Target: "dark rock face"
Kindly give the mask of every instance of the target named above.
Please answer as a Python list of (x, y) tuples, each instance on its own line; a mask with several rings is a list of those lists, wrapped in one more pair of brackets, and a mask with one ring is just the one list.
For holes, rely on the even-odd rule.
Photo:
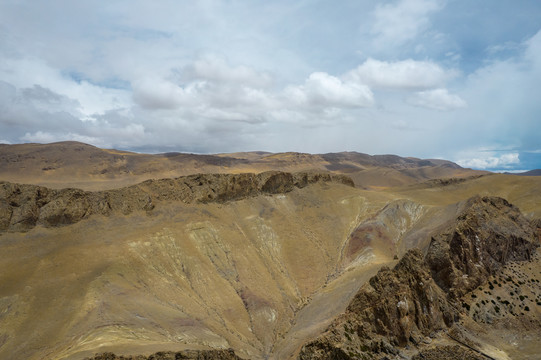
[(486, 360), (487, 358), (476, 353), (472, 351), (456, 345), (454, 346), (444, 346), (426, 350), (413, 357), (412, 360), (461, 360), (465, 359), (472, 360)]
[[(368, 358), (381, 359), (398, 354), (401, 347), (430, 341), (428, 337), (451, 326), (458, 321), (461, 310), (459, 303), (461, 297), (486, 281), (488, 277), (508, 261), (528, 260), (539, 243), (533, 225), (521, 215), (518, 209), (503, 199), (492, 197), (475, 197), (462, 204), (463, 209), (452, 226), (432, 238), (426, 256), (416, 249), (407, 252), (394, 269), (384, 268), (359, 290), (344, 314), (335, 320), (325, 333), (302, 348), (298, 359), (339, 359)], [(426, 353), (427, 358), (444, 359), (448, 349), (442, 349)]]
[[(364, 286), (358, 292), (343, 315), (337, 319), (323, 336), (304, 346), (298, 359), (345, 359), (360, 358), (369, 354), (394, 355), (398, 353), (397, 347), (420, 342), (431, 333), (446, 328), (458, 318), (458, 308), (446, 300), (446, 295), (431, 277), (430, 270), (424, 262), (422, 253), (416, 249), (408, 251), (394, 269), (383, 268)], [(334, 357), (338, 351), (344, 357)]]
[(129, 214), (135, 211), (151, 211), (159, 201), (180, 201), (186, 203), (200, 203), (233, 201), (263, 194), (276, 194), (289, 192), (296, 188), (301, 188), (317, 182), (334, 182), (354, 187), (353, 180), (343, 175), (332, 175), (327, 173), (305, 172), (295, 174), (274, 171), (257, 174), (250, 173), (238, 174), (200, 174), (173, 179), (149, 180), (137, 185), (120, 189), (97, 192), (89, 192), (77, 189), (54, 190), (38, 186), (0, 182), (0, 231), (26, 231), (39, 224), (47, 227), (73, 224), (94, 214), (108, 215), (115, 213)]
[(39, 217), (40, 208), (52, 200), (52, 191), (46, 188), (30, 185), (23, 185), (7, 183), (0, 183), (0, 231), (10, 229), (14, 231), (19, 231), (29, 229), (36, 225)]
[(138, 355), (136, 356), (120, 356), (113, 353), (104, 353), (96, 355), (91, 358), (87, 358), (84, 360), (178, 360), (182, 359), (189, 360), (232, 360), (241, 359), (230, 349), (226, 350), (200, 350), (202, 351), (189, 350), (177, 352), (159, 352), (149, 356)]
[(433, 238), (426, 256), (426, 261), (437, 284), (453, 298), (458, 298), (485, 282), (489, 276), (493, 274), (508, 261), (518, 261), (529, 260), (537, 245), (532, 241), (536, 238), (535, 231), (528, 220), (522, 216), (518, 208), (510, 204), (502, 198), (488, 197), (480, 198), (469, 199), (465, 206), (466, 210), (458, 218), (456, 224), (445, 232)]
[(541, 218), (537, 218), (539, 219), (533, 219), (531, 222), (532, 225), (535, 230), (536, 228), (537, 234), (537, 236), (540, 242), (541, 242)]
[(358, 323), (364, 325), (355, 329), (356, 335), (365, 335), (372, 333), (386, 336), (392, 344), (405, 345), (412, 339), (428, 336), (432, 331), (441, 329), (451, 324), (457, 316), (457, 312), (446, 300), (446, 295), (434, 282), (427, 267), (423, 262), (422, 252), (416, 249), (408, 252), (397, 265), (394, 269), (383, 268), (369, 281), (370, 286), (364, 291), (359, 292), (347, 308), (347, 313), (354, 314)]

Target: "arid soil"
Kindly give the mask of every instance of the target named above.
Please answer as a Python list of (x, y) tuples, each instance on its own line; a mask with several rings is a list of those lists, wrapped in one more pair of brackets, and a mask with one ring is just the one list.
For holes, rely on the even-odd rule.
[(222, 359), (369, 358), (449, 359), (457, 358), (536, 359), (541, 327), (541, 265), (539, 243), (541, 232), (541, 177), (487, 174), (461, 168), (451, 162), (349, 153), (316, 155), (292, 153), (272, 154), (259, 152), (215, 155), (170, 154), (148, 155), (100, 149), (76, 142), (47, 145), (29, 144), (0, 147), (0, 295), (0, 359)]

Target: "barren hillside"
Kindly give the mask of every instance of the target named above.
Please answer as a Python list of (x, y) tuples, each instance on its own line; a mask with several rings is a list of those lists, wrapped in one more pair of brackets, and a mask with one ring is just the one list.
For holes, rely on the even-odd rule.
[[(315, 358), (326, 353), (309, 344), (325, 344), (325, 351), (338, 347), (346, 360), (369, 350), (383, 356), (382, 349), (407, 356), (433, 356), (459, 345), (440, 330), (500, 358), (529, 359), (534, 352), (541, 310), (539, 243), (541, 208), (541, 177), (483, 174), (459, 168), (450, 162), (348, 153), (319, 155), (251, 153), (207, 156), (176, 154), (148, 155), (105, 150), (73, 142), (47, 146), (31, 144), (2, 148), (0, 162), (0, 265), (0, 359), (81, 359), (105, 352), (96, 359), (114, 359), (118, 356), (159, 354), (163, 360), (176, 357), (268, 359)], [(403, 311), (395, 304), (408, 295), (408, 305), (422, 293), (407, 286), (422, 277), (434, 295), (433, 300), (419, 300), (420, 309)], [(453, 233), (464, 235), (459, 253), (438, 252), (435, 243), (443, 249)], [(478, 246), (484, 256), (481, 271), (457, 260), (472, 254)], [(433, 306), (438, 298), (441, 317), (429, 321), (421, 316), (423, 306)], [(379, 288), (390, 282), (400, 290), (378, 301)], [(387, 345), (380, 347), (362, 341), (372, 333)], [(371, 312), (366, 306), (378, 302), (385, 311)], [(451, 268), (435, 268), (447, 258)], [(493, 337), (488, 326), (498, 330)], [(470, 243), (478, 237), (481, 244)]]
[(315, 155), (299, 153), (267, 153), (263, 152), (205, 155), (178, 153), (151, 154), (141, 154), (123, 151), (102, 149), (86, 144), (74, 142), (62, 142), (50, 144), (36, 144), (0, 145), (0, 180), (38, 185), (59, 189), (67, 187), (74, 187), (86, 190), (103, 190), (133, 185), (149, 179), (168, 178), (203, 173), (257, 173), (274, 170), (292, 172), (316, 170), (349, 175), (359, 188), (379, 188), (412, 184), (436, 178), (462, 177), (486, 173), (462, 168), (452, 162), (441, 160), (425, 160), (387, 155), (372, 156), (365, 154), (350, 152)]

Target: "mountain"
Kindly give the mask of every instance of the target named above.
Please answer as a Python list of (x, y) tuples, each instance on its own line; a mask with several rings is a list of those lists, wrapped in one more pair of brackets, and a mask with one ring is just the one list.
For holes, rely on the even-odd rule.
[[(497, 358), (525, 359), (536, 355), (541, 305), (539, 238), (541, 231), (541, 178), (472, 172), (447, 162), (349, 153), (314, 155), (293, 153), (273, 154), (255, 152), (206, 156), (174, 154), (148, 155), (105, 150), (77, 143), (46, 145), (29, 144), (4, 147), (0, 175), (0, 324), (0, 359), (119, 359), (131, 356), (135, 359), (215, 358), (274, 359), (314, 358), (328, 350), (350, 357), (355, 351), (374, 358), (397, 355), (444, 359), (450, 348), (461, 357), (479, 354), (452, 339)], [(379, 186), (358, 183), (363, 172), (386, 184)], [(423, 306), (432, 306), (434, 318), (425, 316)], [(55, 158), (56, 170), (42, 170)], [(436, 179), (435, 174), (457, 174)], [(423, 297), (429, 288), (432, 298)], [(407, 297), (407, 306), (398, 303)]]
[(8, 145), (0, 144), (0, 180), (40, 185), (58, 189), (69, 187), (75, 187), (87, 190), (104, 190), (132, 185), (151, 179), (168, 178), (204, 173), (257, 173), (274, 170), (292, 172), (317, 170), (349, 175), (357, 186), (367, 188), (383, 188), (391, 186), (405, 185), (436, 178), (455, 177), (465, 177), (487, 173), (462, 168), (451, 162), (443, 160), (424, 160), (412, 158), (404, 158), (392, 155), (370, 155), (350, 152), (315, 155), (300, 153), (270, 153), (260, 152), (206, 155), (176, 153), (154, 154), (141, 154), (123, 151), (102, 149), (89, 145), (76, 142), (62, 142), (50, 144), (26, 144)]
[(524, 176), (541, 176), (541, 169), (536, 169), (532, 170), (520, 173), (515, 174), (515, 175)]

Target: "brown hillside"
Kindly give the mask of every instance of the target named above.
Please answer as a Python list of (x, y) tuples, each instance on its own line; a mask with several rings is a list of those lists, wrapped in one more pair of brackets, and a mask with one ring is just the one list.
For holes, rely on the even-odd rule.
[[(104, 150), (78, 143), (31, 144), (2, 147), (0, 174), (0, 359), (82, 359), (96, 355), (112, 359), (131, 356), (142, 359), (193, 356), (236, 356), (247, 359), (296, 359), (304, 344), (315, 340), (359, 303), (359, 288), (389, 287), (387, 304), (373, 292), (365, 293), (370, 303), (381, 305), (377, 316), (389, 331), (402, 325), (405, 333), (395, 334), (396, 344), (372, 322), (362, 328), (383, 342), (373, 349), (399, 349), (409, 345), (412, 356), (434, 358), (452, 353), (470, 356), (466, 347), (430, 328), (440, 326), (454, 337), (502, 359), (532, 355), (541, 302), (539, 254), (523, 244), (527, 227), (541, 235), (541, 178), (506, 175), (484, 176), (442, 161), (347, 153), (316, 155), (294, 153), (272, 154), (260, 152), (203, 156), (177, 153), (150, 155)], [(445, 301), (436, 306), (442, 317), (429, 318), (408, 308), (408, 327), (399, 315), (386, 318), (386, 311), (397, 306), (392, 301), (394, 287), (413, 300), (423, 293), (407, 285), (426, 277), (434, 299)], [(476, 234), (485, 245), (479, 247), (482, 270), (459, 262), (470, 258), (475, 265)], [(443, 250), (447, 244), (458, 252), (434, 251), (435, 241)], [(359, 318), (370, 318), (370, 309), (365, 308)], [(406, 255), (398, 272), (391, 270)], [(484, 202), (496, 195), (506, 199)], [(529, 251), (532, 260), (520, 262)], [(434, 264), (452, 264), (438, 270)], [(370, 279), (381, 270), (377, 283)], [(348, 177), (357, 179), (353, 187)]]
[(32, 144), (0, 145), (0, 180), (18, 183), (24, 183), (45, 186), (57, 189), (68, 187), (74, 187), (92, 191), (118, 188), (139, 183), (149, 179), (171, 178), (201, 173), (242, 173), (251, 172), (258, 173), (272, 170), (294, 172), (316, 170), (348, 175), (354, 180), (357, 186), (369, 189), (412, 184), (436, 178), (461, 177), (484, 173), (461, 168), (457, 164), (442, 160), (425, 160), (386, 155), (372, 156), (365, 154), (351, 152), (317, 155), (297, 153), (280, 153), (276, 154), (261, 152), (209, 155), (175, 153), (155, 154), (141, 154), (123, 151), (100, 149), (90, 145), (74, 142), (61, 142), (50, 144)]

